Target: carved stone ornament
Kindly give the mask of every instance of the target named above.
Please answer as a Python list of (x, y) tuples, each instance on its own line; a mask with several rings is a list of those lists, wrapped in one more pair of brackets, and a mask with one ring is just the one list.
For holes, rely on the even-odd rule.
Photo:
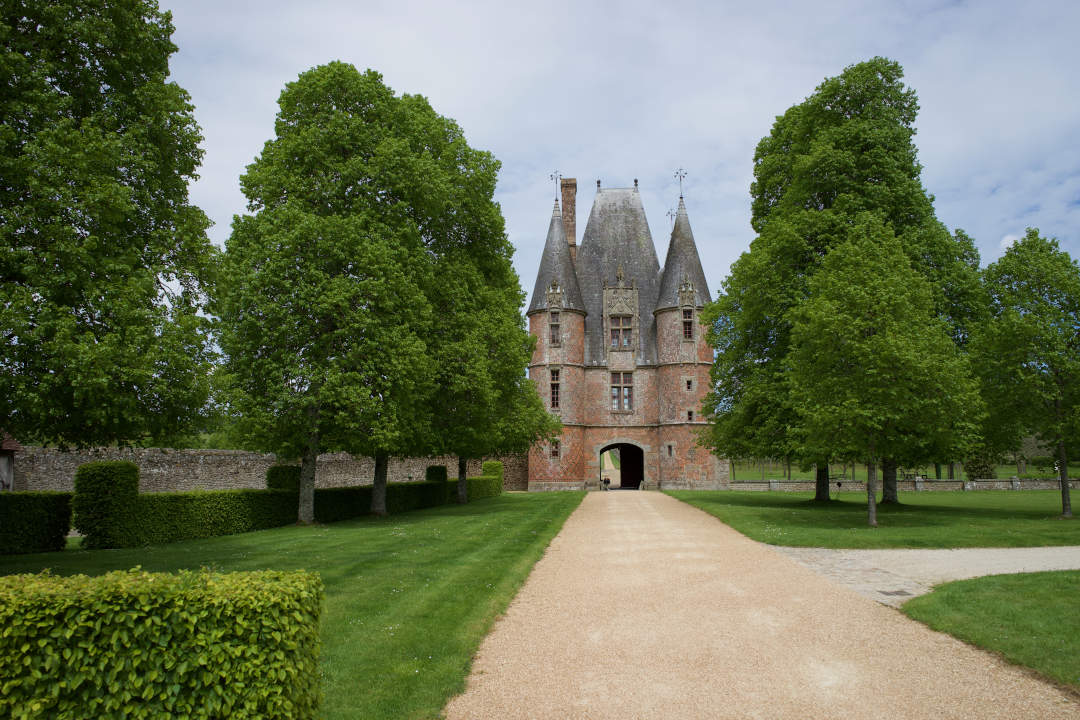
[(547, 292), (547, 305), (549, 309), (559, 309), (562, 307), (563, 293), (562, 289), (555, 278), (553, 280)]
[(681, 306), (687, 306), (691, 307), (696, 306), (696, 294), (694, 285), (687, 275), (685, 275), (679, 289), (679, 302)]

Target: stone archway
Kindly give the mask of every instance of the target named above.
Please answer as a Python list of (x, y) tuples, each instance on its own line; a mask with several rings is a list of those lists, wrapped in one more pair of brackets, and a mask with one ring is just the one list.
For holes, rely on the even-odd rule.
[(644, 481), (644, 453), (642, 449), (630, 443), (614, 443), (601, 448), (599, 455), (599, 463), (601, 470), (600, 486), (603, 486), (605, 477), (611, 480), (610, 488), (615, 489), (639, 489)]

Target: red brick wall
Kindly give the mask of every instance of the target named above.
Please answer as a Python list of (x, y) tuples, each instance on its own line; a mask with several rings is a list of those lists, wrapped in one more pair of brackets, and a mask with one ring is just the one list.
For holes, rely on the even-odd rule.
[[(632, 357), (610, 354), (607, 367), (584, 367), (584, 316), (576, 312), (561, 311), (561, 346), (551, 347), (547, 310), (529, 316), (530, 330), (538, 339), (529, 372), (546, 404), (550, 407), (550, 372), (552, 365), (560, 370), (560, 407), (554, 411), (564, 422), (559, 459), (550, 458), (550, 443), (535, 445), (528, 457), (528, 481), (531, 491), (573, 487), (598, 487), (600, 474), (599, 456), (602, 449), (616, 443), (630, 443), (644, 450), (644, 487), (703, 488), (727, 486), (728, 465), (697, 444), (697, 434), (706, 426), (701, 413), (702, 400), (708, 387), (712, 353), (695, 313), (695, 340), (683, 341), (682, 309), (675, 308), (656, 314), (659, 366), (636, 366)], [(634, 410), (628, 413), (611, 410), (611, 370), (626, 369), (633, 373)], [(687, 411), (694, 411), (694, 422), (687, 421)], [(688, 378), (693, 386), (688, 391), (685, 385)]]

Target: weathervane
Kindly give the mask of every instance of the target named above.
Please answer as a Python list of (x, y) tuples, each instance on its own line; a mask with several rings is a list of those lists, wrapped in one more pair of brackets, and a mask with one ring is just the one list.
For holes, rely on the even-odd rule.
[(562, 176), (557, 169), (548, 176), (554, 182), (555, 186), (555, 200), (558, 201), (559, 197), (559, 184)]
[(683, 199), (683, 179), (686, 177), (687, 173), (682, 167), (676, 169), (674, 176), (679, 182), (680, 188), (680, 199)]
[(675, 209), (669, 209), (666, 213), (670, 220), (671, 220), (672, 228), (677, 214)]

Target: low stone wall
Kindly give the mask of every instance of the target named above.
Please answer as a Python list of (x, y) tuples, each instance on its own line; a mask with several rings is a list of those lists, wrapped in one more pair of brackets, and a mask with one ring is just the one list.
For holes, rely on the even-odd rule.
[[(22, 447), (14, 455), (14, 490), (40, 490), (73, 491), (75, 470), (83, 463), (99, 460), (127, 460), (135, 463), (140, 469), (140, 492), (169, 492), (195, 490), (264, 489), (266, 469), (277, 462), (275, 455), (233, 450), (172, 450), (156, 448), (117, 449), (113, 448), (78, 451), (61, 451), (54, 448)], [(374, 464), (371, 458), (351, 456), (345, 452), (319, 455), (315, 484), (318, 488), (369, 485), (373, 482)], [(391, 458), (388, 467), (388, 481), (394, 482), (423, 481), (428, 465), (446, 465), (450, 479), (457, 475), (457, 458), (453, 456), (432, 458)], [(499, 458), (504, 464), (504, 488), (523, 489), (528, 484), (524, 455), (513, 455)], [(470, 460), (467, 465), (468, 476), (478, 476), (482, 470), (482, 460)]]
[[(978, 480), (970, 481), (948, 480), (899, 480), (897, 484), (899, 492), (978, 490), (1053, 490), (1061, 488), (1057, 479), (1027, 479), (1013, 480)], [(730, 484), (730, 490), (749, 491), (815, 492), (815, 483), (811, 481), (773, 481), (769, 482), (734, 482)], [(860, 481), (845, 481), (841, 483), (830, 482), (830, 492), (866, 492), (866, 484)], [(1070, 488), (1080, 488), (1080, 480), (1070, 480)], [(881, 481), (878, 479), (878, 489), (880, 493)]]

